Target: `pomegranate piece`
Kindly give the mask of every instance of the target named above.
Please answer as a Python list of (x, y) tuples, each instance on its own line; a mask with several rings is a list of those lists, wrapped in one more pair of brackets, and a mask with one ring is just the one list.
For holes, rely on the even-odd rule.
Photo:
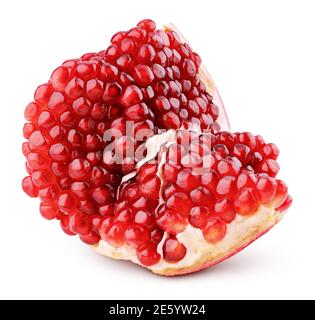
[(286, 184), (277, 178), (279, 149), (272, 143), (266, 143), (261, 136), (255, 136), (249, 132), (231, 133), (224, 108), (211, 78), (201, 63), (201, 59), (172, 26), (159, 30), (151, 19), (144, 19), (129, 31), (115, 33), (107, 49), (66, 61), (52, 72), (49, 80), (36, 89), (33, 101), (27, 105), (24, 114), (26, 121), (23, 130), (24, 142), (22, 148), (26, 161), (27, 176), (22, 180), (22, 187), (26, 194), (40, 199), (40, 215), (49, 220), (60, 220), (61, 229), (68, 235), (78, 235), (81, 241), (91, 246), (101, 254), (118, 259), (130, 260), (162, 275), (175, 275), (193, 272), (220, 262), (243, 248), (277, 223), (292, 203)]

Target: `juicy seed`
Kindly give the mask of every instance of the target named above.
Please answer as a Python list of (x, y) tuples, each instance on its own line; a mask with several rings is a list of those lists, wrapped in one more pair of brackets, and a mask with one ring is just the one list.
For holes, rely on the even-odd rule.
[(172, 263), (176, 263), (184, 258), (186, 254), (186, 248), (183, 244), (178, 241), (176, 237), (171, 237), (167, 239), (166, 240), (163, 245), (163, 257), (167, 262)]
[(220, 241), (225, 237), (226, 231), (226, 224), (218, 217), (213, 216), (215, 217), (210, 217), (207, 222), (205, 227), (203, 229), (203, 235), (206, 241), (212, 244), (214, 244)]
[(127, 243), (131, 245), (136, 247), (143, 243), (147, 242), (150, 238), (149, 232), (147, 228), (141, 225), (134, 224), (136, 225), (130, 225), (126, 228), (125, 233), (125, 238)]
[(275, 180), (269, 177), (262, 177), (258, 179), (257, 184), (257, 189), (261, 203), (264, 204), (268, 203), (272, 201), (276, 193), (276, 191), (277, 185)]
[(110, 225), (108, 226), (102, 235), (102, 238), (106, 241), (111, 245), (115, 247), (119, 247), (119, 246), (123, 245), (124, 241), (125, 225), (119, 222), (117, 222)]
[(258, 208), (258, 202), (251, 188), (244, 188), (244, 189), (240, 191), (235, 195), (234, 200), (234, 206), (235, 210), (238, 214), (246, 216), (249, 215), (253, 214)]
[(189, 219), (190, 224), (194, 227), (201, 229), (203, 229), (205, 226), (207, 222), (210, 212), (209, 208), (205, 207), (193, 207), (190, 212)]
[(280, 180), (276, 180), (277, 187), (276, 188), (276, 194), (274, 198), (273, 203), (275, 207), (276, 208), (280, 207), (285, 201), (288, 195), (288, 188), (286, 184), (282, 181)]
[(165, 231), (169, 232), (173, 234), (179, 233), (184, 231), (188, 223), (186, 218), (178, 212), (170, 210), (167, 209), (158, 215), (156, 219), (157, 224)]
[(143, 265), (147, 266), (151, 266), (156, 264), (160, 261), (161, 257), (159, 253), (157, 252), (157, 248), (156, 244), (150, 242), (140, 245), (137, 249), (137, 256), (139, 260)]
[(220, 199), (215, 203), (214, 210), (217, 215), (223, 220), (227, 223), (229, 223), (233, 221), (236, 215), (232, 202), (228, 199)]
[(29, 176), (28, 176), (23, 179), (22, 184), (23, 191), (29, 195), (30, 197), (34, 197), (33, 198), (38, 196), (38, 190), (36, 186), (34, 184), (31, 177)]

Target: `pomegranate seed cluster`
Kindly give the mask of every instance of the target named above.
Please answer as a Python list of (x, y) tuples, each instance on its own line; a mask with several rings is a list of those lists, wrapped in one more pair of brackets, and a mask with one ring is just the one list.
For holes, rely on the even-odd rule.
[[(272, 205), (276, 208), (288, 206), (290, 202), (285, 183), (275, 178), (279, 170), (276, 160), (279, 152), (275, 144), (266, 144), (261, 137), (246, 133), (220, 132), (217, 121), (219, 111), (198, 72), (201, 62), (200, 57), (171, 30), (157, 30), (153, 20), (143, 20), (134, 28), (114, 35), (108, 48), (98, 53), (88, 53), (77, 59), (68, 60), (54, 70), (48, 82), (39, 86), (34, 93), (34, 101), (28, 104), (25, 111), (23, 154), (26, 158), (26, 170), (28, 174), (22, 182), (23, 190), (30, 196), (40, 198), (40, 213), (45, 218), (59, 220), (62, 230), (69, 235), (78, 235), (83, 242), (94, 246), (102, 239), (114, 247), (129, 246), (134, 248), (139, 261), (146, 266), (155, 265), (162, 259), (170, 263), (176, 263), (185, 257), (188, 248), (176, 237), (189, 225), (201, 230), (204, 238), (209, 243), (215, 244), (226, 236), (228, 226), (237, 215), (246, 216), (254, 214), (261, 205)], [(153, 158), (143, 162), (148, 153), (146, 142), (164, 130), (176, 130), (175, 141), (162, 145)], [(162, 251), (157, 249), (163, 238)], [(195, 131), (190, 128), (200, 128)]]
[[(254, 136), (249, 133), (231, 133), (227, 132), (209, 133), (204, 134), (186, 130), (179, 130), (176, 134), (176, 141), (160, 150), (160, 156), (144, 164), (138, 171), (135, 177), (122, 184), (118, 194), (118, 200), (113, 207), (113, 212), (105, 218), (100, 230), (102, 237), (113, 246), (120, 246), (126, 243), (136, 248), (139, 261), (143, 264), (149, 266), (156, 264), (161, 258), (157, 248), (164, 235), (168, 235), (163, 245), (163, 259), (170, 263), (175, 263), (183, 259), (186, 253), (186, 247), (177, 239), (176, 235), (184, 231), (188, 224), (196, 228), (201, 229), (205, 240), (213, 245), (225, 237), (227, 230), (227, 225), (235, 219), (236, 215), (247, 216), (254, 214), (258, 209), (260, 205), (272, 205), (276, 208), (282, 205), (287, 198), (288, 191), (286, 185), (280, 180), (274, 178), (279, 169), (276, 159), (279, 152), (275, 144), (266, 144), (260, 136)], [(160, 162), (165, 153), (165, 161)]]

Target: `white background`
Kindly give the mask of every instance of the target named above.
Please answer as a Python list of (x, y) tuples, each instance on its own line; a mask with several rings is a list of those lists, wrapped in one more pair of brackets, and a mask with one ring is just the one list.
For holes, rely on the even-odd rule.
[[(0, 298), (24, 298), (147, 299), (171, 298), (176, 299), (257, 299), (315, 298), (315, 263), (314, 156), (315, 40), (315, 9), (313, 1), (208, 1), (147, 1), (56, 1), (10, 1), (0, 1), (0, 170)], [(294, 199), (294, 205), (282, 222), (269, 233), (233, 258), (211, 269), (184, 277), (166, 278), (154, 275), (130, 263), (113, 261), (99, 256), (78, 240), (64, 235), (57, 224), (43, 219), (38, 212), (38, 200), (28, 198), (21, 190), (20, 183), (25, 173), (21, 149), (24, 106), (32, 99), (35, 87), (47, 80), (53, 68), (68, 58), (77, 57), (86, 52), (100, 50), (106, 47), (112, 34), (119, 30), (130, 28), (147, 16), (161, 23), (173, 22), (200, 54), (215, 80), (227, 108), (233, 130), (247, 130), (264, 136), (266, 140), (276, 142), (281, 148), (281, 177), (287, 182)]]

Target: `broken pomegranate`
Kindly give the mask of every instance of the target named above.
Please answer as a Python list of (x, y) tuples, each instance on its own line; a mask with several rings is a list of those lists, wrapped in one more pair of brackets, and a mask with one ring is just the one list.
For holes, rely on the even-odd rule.
[(78, 235), (82, 241), (92, 246), (97, 252), (115, 259), (129, 260), (162, 275), (177, 275), (193, 272), (220, 262), (233, 255), (263, 234), (279, 221), (292, 202), (285, 183), (276, 178), (280, 167), (276, 161), (280, 150), (273, 144), (265, 142), (262, 137), (247, 133), (232, 133), (221, 100), (209, 75), (201, 64), (201, 59), (171, 26), (159, 31), (153, 21), (146, 19), (128, 31), (115, 33), (107, 49), (97, 53), (88, 53), (77, 59), (67, 60), (51, 74), (49, 81), (36, 89), (33, 102), (29, 103), (25, 110), (23, 153), (27, 159), (26, 168), (28, 175), (22, 182), (23, 189), (30, 197), (40, 197), (40, 214), (45, 218), (59, 220), (62, 230), (69, 235)]

